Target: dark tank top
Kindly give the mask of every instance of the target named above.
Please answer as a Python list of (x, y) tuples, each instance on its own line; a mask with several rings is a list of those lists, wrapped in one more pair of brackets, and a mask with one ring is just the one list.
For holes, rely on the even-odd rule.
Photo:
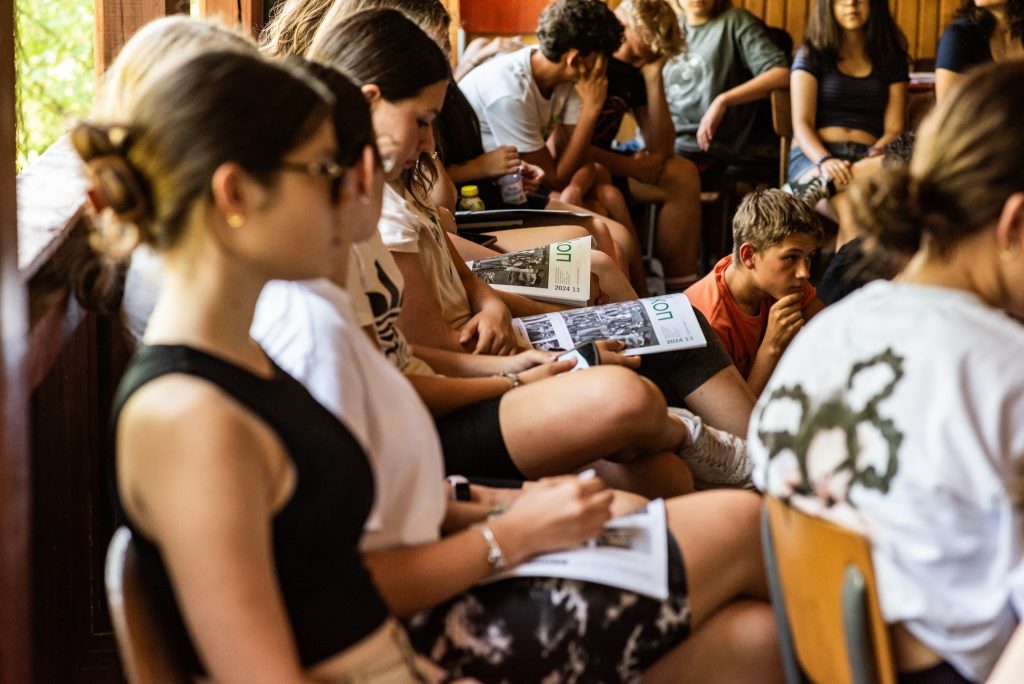
[[(280, 439), (296, 470), (296, 483), (291, 498), (272, 518), (274, 564), (281, 593), (303, 666), (310, 666), (338, 653), (372, 633), (385, 621), (389, 614), (358, 554), (357, 545), (373, 500), (373, 475), (364, 453), (350, 432), (326, 409), (316, 402), (303, 386), (275, 365), (271, 379), (262, 378), (219, 358), (186, 346), (141, 346), (129, 366), (116, 394), (113, 414), (115, 423), (126, 401), (145, 383), (167, 374), (181, 373), (209, 380), (268, 425)], [(159, 550), (135, 527), (116, 496), (117, 513), (135, 536), (140, 564), (166, 615), (171, 615), (177, 641), (187, 644), (187, 656), (196, 672), (205, 672), (181, 618)]]

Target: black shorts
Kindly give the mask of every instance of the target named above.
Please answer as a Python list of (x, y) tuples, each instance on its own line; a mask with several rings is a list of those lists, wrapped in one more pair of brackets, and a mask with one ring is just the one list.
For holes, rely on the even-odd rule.
[(684, 406), (683, 399), (723, 369), (733, 364), (732, 360), (703, 314), (695, 308), (694, 313), (708, 344), (704, 347), (692, 349), (679, 350), (641, 356), (642, 362), (637, 372), (655, 383), (664, 396), (668, 405), (680, 407)]
[(435, 421), (440, 435), (444, 456), (446, 474), (458, 474), (471, 478), (478, 477), (522, 481), (526, 479), (512, 461), (500, 430), (499, 411), (501, 396), (464, 407)]
[(897, 684), (971, 684), (971, 680), (966, 679), (950, 665), (943, 661), (938, 664), (923, 670), (908, 672), (898, 672)]

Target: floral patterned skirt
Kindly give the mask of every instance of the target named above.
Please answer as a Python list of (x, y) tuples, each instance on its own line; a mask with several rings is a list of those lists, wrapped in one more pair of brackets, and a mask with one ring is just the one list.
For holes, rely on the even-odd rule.
[(477, 586), (437, 608), (420, 613), (406, 624), (414, 647), (456, 677), (473, 677), (487, 684), (531, 682), (550, 684), (637, 682), (645, 670), (690, 634), (690, 612), (684, 567), (678, 546), (670, 533), (668, 537), (669, 599), (662, 601), (622, 589), (586, 582), (553, 578), (514, 578)]

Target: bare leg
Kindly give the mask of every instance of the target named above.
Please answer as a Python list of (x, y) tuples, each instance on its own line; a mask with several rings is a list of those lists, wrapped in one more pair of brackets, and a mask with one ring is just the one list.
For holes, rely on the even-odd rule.
[(714, 491), (677, 498), (666, 503), (668, 527), (679, 545), (687, 577), (693, 635), (656, 663), (645, 675), (645, 682), (716, 681), (781, 681), (781, 669), (759, 538), (760, 498), (756, 494), (734, 491)]
[(646, 274), (643, 265), (641, 252), (632, 220), (629, 210), (621, 191), (611, 183), (611, 177), (606, 168), (596, 164), (598, 182), (592, 190), (592, 196), (606, 208), (606, 216), (621, 224), (627, 229), (630, 243), (630, 250), (628, 262), (630, 279), (634, 287), (640, 296), (647, 296)]
[[(615, 250), (607, 249), (603, 246), (602, 239), (611, 241), (618, 249), (616, 253), (616, 261), (621, 264), (622, 272), (629, 273), (628, 264), (640, 253), (639, 246), (635, 234), (632, 229), (606, 216), (592, 216), (583, 221), (597, 241), (599, 250), (611, 256)], [(572, 204), (556, 198), (549, 200), (546, 208), (573, 212), (592, 213), (592, 210), (579, 204)], [(592, 228), (587, 224), (593, 224)]]
[(667, 160), (658, 185), (664, 192), (665, 200), (658, 215), (657, 252), (664, 266), (667, 280), (696, 276), (701, 220), (700, 189), (700, 177), (695, 165), (688, 160), (678, 157), (673, 157)]
[(604, 481), (614, 488), (639, 494), (649, 499), (666, 498), (692, 493), (694, 489), (692, 474), (677, 454), (669, 452), (636, 459), (626, 464), (617, 463), (605, 460), (592, 464)]
[(525, 227), (520, 229), (496, 231), (494, 234), (498, 239), (494, 246), (499, 252), (511, 252), (523, 250), (587, 236), (590, 232), (583, 226), (563, 225), (561, 226)]
[(724, 683), (749, 682), (766, 683), (783, 681), (782, 668), (771, 606), (764, 602), (741, 600), (732, 603), (719, 611), (699, 630), (656, 662), (643, 676), (644, 684)]
[(610, 302), (621, 302), (637, 299), (637, 295), (625, 275), (612, 258), (601, 252), (593, 251), (591, 255), (591, 272), (598, 276), (601, 289), (608, 295)]
[(500, 256), (501, 253), (492, 249), (466, 239), (454, 234), (448, 234), (461, 258), (466, 261), (489, 258), (495, 256)]
[(686, 407), (699, 416), (708, 424), (716, 428), (727, 431), (742, 438), (746, 438), (750, 418), (756, 399), (746, 382), (735, 367), (731, 365), (717, 373), (683, 399)]
[(668, 416), (663, 397), (654, 385), (631, 370), (615, 366), (602, 366), (577, 373), (564, 374), (536, 383), (528, 384), (503, 396), (499, 407), (499, 418), (503, 437), (514, 462), (527, 478), (573, 472), (598, 459), (609, 458), (628, 464), (639, 456), (675, 450), (689, 437), (686, 427)]

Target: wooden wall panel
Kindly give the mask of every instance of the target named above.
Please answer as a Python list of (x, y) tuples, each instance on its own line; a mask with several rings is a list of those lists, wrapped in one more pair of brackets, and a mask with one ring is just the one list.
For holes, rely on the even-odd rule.
[(95, 0), (95, 70), (97, 75), (102, 74), (113, 60), (124, 44), (141, 26), (156, 18), (181, 11), (187, 12), (189, 7), (187, 0)]
[(449, 32), (449, 40), (451, 48), (451, 54), (454, 67), (454, 61), (457, 57), (458, 33), (462, 24), (462, 20), (460, 4), (460, 0), (443, 0), (443, 4), (451, 17), (451, 22)]
[(23, 363), (27, 355), (27, 315), (26, 292), (18, 271), (17, 246), (15, 158), (15, 88), (13, 3), (9, 0), (0, 0), (0, 541), (0, 684), (18, 684), (35, 681), (31, 656), (33, 647), (31, 605), (32, 596), (31, 527), (31, 484), (28, 430), (28, 393)]
[[(890, 0), (890, 8), (908, 40), (913, 59), (929, 61), (934, 59), (938, 38), (942, 30), (951, 21), (960, 0)], [(540, 12), (551, 0), (519, 0), (513, 3), (506, 0), (461, 0), (463, 26), (468, 34), (528, 34), (533, 32)], [(773, 26), (783, 28), (789, 32), (799, 46), (815, 0), (732, 0), (735, 6), (744, 7)], [(613, 6), (615, 0), (607, 0)]]
[(264, 0), (199, 0), (199, 13), (201, 17), (216, 16), (221, 16), (230, 24), (236, 24), (243, 27), (253, 35), (257, 36), (262, 28), (264, 12)]
[[(908, 40), (911, 56), (917, 60), (933, 60), (941, 31), (952, 19), (960, 0), (890, 0), (890, 9)], [(743, 7), (765, 20), (769, 25), (784, 28), (792, 35), (797, 46), (802, 39), (814, 0), (733, 0), (734, 5)]]
[(550, 0), (461, 0), (460, 6), (463, 26), (468, 33), (505, 34), (515, 34), (534, 33), (538, 18), (542, 10), (549, 4)]

